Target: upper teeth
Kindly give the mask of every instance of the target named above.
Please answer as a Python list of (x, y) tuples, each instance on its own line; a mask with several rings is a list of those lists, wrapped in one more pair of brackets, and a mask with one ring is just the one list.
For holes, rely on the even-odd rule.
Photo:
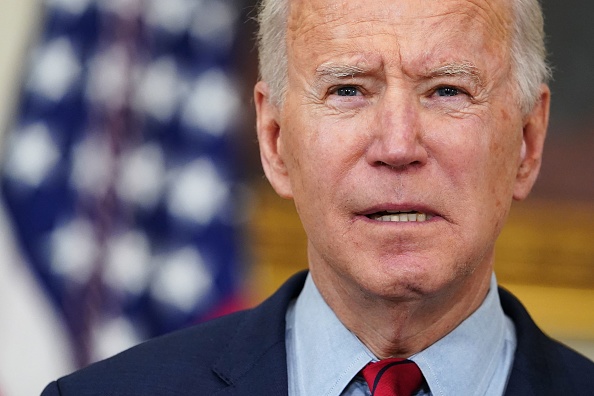
[(390, 213), (383, 215), (378, 215), (372, 216), (373, 220), (388, 222), (423, 222), (431, 219), (434, 216), (421, 213), (407, 213), (398, 212), (394, 213)]

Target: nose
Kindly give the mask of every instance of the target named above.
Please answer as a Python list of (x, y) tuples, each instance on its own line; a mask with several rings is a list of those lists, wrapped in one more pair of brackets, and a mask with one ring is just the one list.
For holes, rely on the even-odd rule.
[(408, 98), (401, 94), (395, 94), (390, 97), (384, 97), (377, 105), (377, 110), (373, 124), (371, 141), (366, 154), (367, 162), (374, 166), (387, 166), (392, 168), (403, 169), (422, 165), (426, 163), (428, 154), (422, 140), (422, 129), (420, 117), (420, 110), (413, 99)]

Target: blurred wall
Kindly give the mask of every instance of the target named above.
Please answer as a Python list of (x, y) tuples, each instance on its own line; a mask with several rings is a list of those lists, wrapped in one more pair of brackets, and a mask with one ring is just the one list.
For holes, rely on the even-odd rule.
[(17, 103), (15, 99), (18, 95), (19, 79), (23, 65), (22, 61), (30, 40), (36, 29), (36, 24), (39, 14), (39, 0), (3, 0), (0, 4), (0, 127), (0, 134), (4, 133), (12, 110)]

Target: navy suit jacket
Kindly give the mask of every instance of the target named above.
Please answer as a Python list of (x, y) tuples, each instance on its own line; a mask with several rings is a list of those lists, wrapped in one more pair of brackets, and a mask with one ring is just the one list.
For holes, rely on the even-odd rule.
[[(306, 273), (300, 273), (293, 277), (271, 297), (256, 308), (236, 313), (146, 342), (108, 359), (94, 364), (48, 385), (42, 395), (84, 396), (147, 395), (222, 395), (244, 396), (267, 395), (288, 395), (288, 388), (285, 339), (285, 315), (289, 302), (298, 296), (303, 286)], [(513, 366), (505, 395), (537, 396), (550, 395), (579, 395), (594, 394), (594, 363), (543, 334), (536, 326), (520, 303), (508, 292), (499, 290), (504, 311), (515, 323), (518, 343)]]

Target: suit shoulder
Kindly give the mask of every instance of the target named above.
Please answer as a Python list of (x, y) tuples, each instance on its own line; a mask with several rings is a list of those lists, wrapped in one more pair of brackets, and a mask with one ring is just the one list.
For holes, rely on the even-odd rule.
[[(146, 394), (173, 395), (178, 394), (178, 389), (189, 389), (193, 386), (199, 389), (208, 389), (209, 383), (213, 386), (220, 386), (221, 379), (212, 372), (212, 367), (217, 360), (221, 351), (238, 330), (242, 321), (250, 314), (250, 310), (239, 312), (181, 330), (147, 341), (106, 359), (90, 365), (49, 385), (43, 395), (113, 395)], [(169, 384), (175, 384), (175, 388), (168, 388)]]
[(499, 294), (502, 306), (506, 315), (512, 319), (516, 330), (517, 342), (513, 365), (508, 384), (506, 395), (523, 395), (534, 394), (543, 395), (580, 394), (582, 389), (594, 389), (594, 363), (578, 353), (543, 333), (534, 322), (522, 304), (510, 293), (500, 288)]
[(565, 367), (566, 367), (568, 372), (572, 373), (576, 378), (580, 378), (584, 381), (587, 381), (591, 388), (594, 387), (594, 362), (590, 360), (586, 357), (567, 346), (558, 342), (554, 341), (557, 345), (557, 349)]
[[(298, 295), (305, 280), (306, 272), (293, 276), (272, 296), (255, 308), (224, 316), (198, 325), (147, 341), (112, 357), (96, 363), (58, 380), (47, 387), (44, 395), (79, 395), (90, 396), (143, 394), (164, 396), (186, 395), (193, 389), (198, 394), (214, 394), (229, 386), (234, 386), (243, 381), (252, 385), (259, 382), (250, 382), (251, 377), (246, 380), (246, 373), (261, 369), (257, 376), (258, 381), (268, 372), (276, 370), (286, 361), (284, 340), (285, 328), (285, 313), (290, 301)], [(286, 368), (276, 373), (276, 378), (282, 380), (286, 375)]]
[(221, 348), (236, 332), (244, 318), (250, 315), (250, 310), (238, 312), (167, 334), (142, 343), (104, 361), (106, 363), (112, 364), (118, 361), (148, 363), (158, 358), (160, 362), (172, 360), (178, 362), (182, 359), (192, 360), (194, 364), (209, 360), (217, 355)]

